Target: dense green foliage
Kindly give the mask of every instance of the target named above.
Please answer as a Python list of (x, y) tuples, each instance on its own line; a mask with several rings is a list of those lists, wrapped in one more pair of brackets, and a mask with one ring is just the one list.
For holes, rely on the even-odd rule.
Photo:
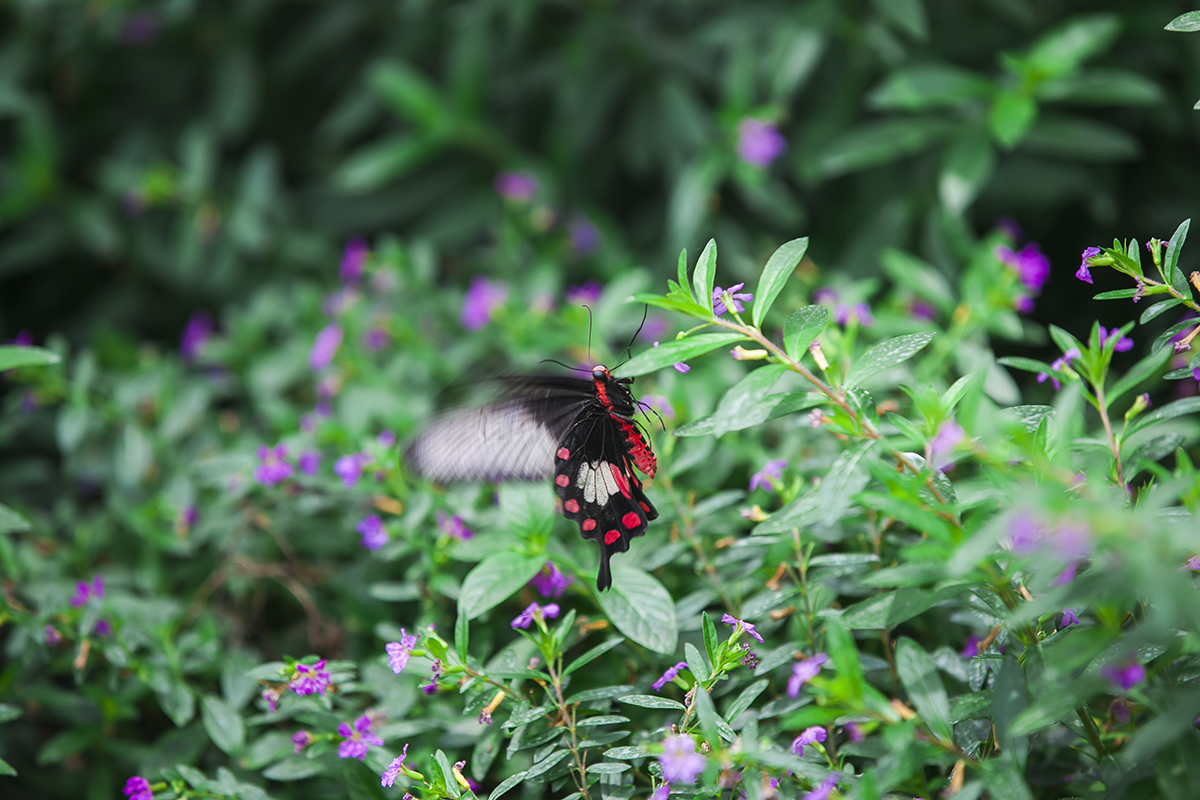
[[(1200, 706), (1198, 371), (1189, 351), (1200, 284), (1184, 247), (1200, 166), (1194, 154), (1197, 25), (1172, 4), (969, 2), (670, 3), (392, 2), (200, 4), (186, 0), (156, 5), (22, 2), (0, 8), (0, 319), (0, 470), (0, 795), (19, 797), (299, 797), (647, 797), (652, 793), (727, 797), (1196, 798)], [(662, 515), (614, 564), (614, 590), (595, 592), (596, 548), (556, 513), (550, 484), (429, 486), (405, 467), (399, 446), (439, 409), (474, 397), (474, 378), (557, 369), (542, 359), (615, 364), (619, 371), (662, 416), (643, 416), (660, 463), (646, 490)]]

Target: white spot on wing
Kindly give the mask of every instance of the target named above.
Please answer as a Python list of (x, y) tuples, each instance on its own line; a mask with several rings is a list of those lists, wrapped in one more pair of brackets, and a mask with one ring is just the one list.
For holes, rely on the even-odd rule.
[(619, 488), (613, 475), (611, 465), (606, 462), (598, 461), (582, 464), (579, 472), (576, 485), (583, 490), (585, 501), (589, 503), (606, 503), (609, 497), (618, 492)]

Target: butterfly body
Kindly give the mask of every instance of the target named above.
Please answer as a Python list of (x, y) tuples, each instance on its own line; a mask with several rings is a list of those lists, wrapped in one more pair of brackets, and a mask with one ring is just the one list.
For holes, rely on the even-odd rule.
[(634, 470), (652, 478), (657, 470), (656, 458), (638, 422), (633, 419), (637, 404), (628, 386), (632, 379), (615, 379), (606, 367), (595, 366), (590, 379), (559, 377), (514, 378), (506, 381), (506, 396), (494, 403), (437, 418), (417, 437), (405, 453), (409, 464), (420, 475), (439, 482), (475, 480), (533, 480), (551, 476), (565, 516), (579, 524), (582, 537), (598, 542), (602, 556), (596, 585), (603, 590), (612, 585), (608, 561), (614, 552), (626, 552), (632, 539), (644, 534), (649, 522), (658, 516)]

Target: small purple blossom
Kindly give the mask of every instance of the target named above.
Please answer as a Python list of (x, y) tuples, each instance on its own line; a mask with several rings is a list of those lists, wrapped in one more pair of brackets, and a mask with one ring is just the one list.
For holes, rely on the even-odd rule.
[(1051, 581), (1051, 585), (1057, 587), (1065, 586), (1074, 580), (1077, 571), (1078, 561), (1072, 561), (1062, 572)]
[(679, 671), (687, 668), (686, 662), (679, 662), (668, 668), (664, 672), (651, 686), (656, 692), (661, 690), (667, 683), (674, 680), (678, 675)]
[(853, 743), (861, 743), (865, 738), (865, 734), (860, 724), (856, 722), (850, 722), (844, 727), (847, 734), (849, 741)]
[(278, 709), (278, 703), (280, 699), (280, 693), (276, 688), (268, 687), (261, 692), (261, 698), (267, 703), (270, 714), (276, 713)]
[(871, 326), (874, 320), (868, 305), (864, 303), (858, 303), (853, 305), (839, 303), (835, 305), (834, 314), (835, 322), (843, 327), (852, 321), (864, 326)]
[(391, 429), (385, 429), (377, 435), (377, 442), (381, 447), (390, 448), (396, 444), (397, 440), (396, 434)]
[(395, 674), (402, 672), (407, 665), (411, 651), (415, 648), (418, 642), (418, 636), (407, 634), (405, 629), (401, 628), (401, 638), (399, 642), (390, 642), (385, 645), (385, 651), (388, 657), (388, 664)]
[(1023, 511), (1014, 517), (1009, 523), (1009, 538), (1013, 552), (1024, 555), (1033, 551), (1042, 535), (1042, 530), (1035, 517), (1027, 511)]
[(825, 778), (820, 785), (808, 792), (803, 796), (802, 800), (827, 800), (840, 779), (840, 773), (834, 772), (830, 772)]
[(340, 279), (345, 284), (358, 283), (363, 273), (365, 263), (369, 255), (369, 246), (364, 239), (357, 237), (349, 240), (345, 247), (340, 267)]
[(294, 748), (294, 753), (299, 754), (305, 748), (312, 743), (313, 739), (310, 733), (304, 730), (298, 730), (291, 738)]
[(915, 300), (910, 305), (909, 310), (911, 315), (916, 319), (931, 321), (936, 319), (937, 313), (936, 309), (931, 305), (923, 301)]
[(819, 653), (792, 666), (793, 672), (788, 681), (787, 694), (793, 698), (798, 697), (800, 689), (805, 683), (818, 675), (823, 665), (830, 660), (826, 653)]
[(760, 634), (757, 633), (754, 625), (738, 619), (727, 613), (722, 616), (721, 622), (732, 625), (734, 635), (740, 630), (744, 631), (762, 644), (764, 641)]
[(386, 544), (389, 538), (389, 534), (381, 518), (377, 515), (369, 515), (359, 522), (355, 529), (362, 535), (362, 546), (371, 550), (379, 550)]
[(288, 452), (287, 446), (281, 443), (274, 447), (260, 446), (257, 450), (257, 456), (261, 462), (254, 469), (253, 475), (256, 482), (264, 486), (274, 486), (290, 478), (294, 473), (294, 466), (287, 460)]
[(443, 511), (439, 510), (437, 513), (437, 525), (440, 532), (454, 539), (461, 541), (466, 541), (474, 537), (474, 531), (466, 526), (460, 515), (455, 515), (451, 518)]
[(677, 362), (673, 364), (673, 368), (680, 373), (685, 374), (690, 371), (691, 367), (687, 364), (683, 362)]
[(502, 171), (494, 178), (494, 188), (498, 195), (507, 200), (521, 202), (526, 202), (532, 199), (538, 188), (538, 181), (531, 173), (524, 171)]
[(668, 399), (662, 395), (652, 394), (646, 394), (641, 396), (639, 400), (641, 406), (656, 410), (660, 415), (666, 419), (671, 420), (675, 419), (675, 412), (672, 405)]
[(1180, 567), (1180, 571), (1189, 570), (1200, 572), (1200, 555), (1196, 555), (1189, 557), (1184, 567)]
[(59, 644), (64, 640), (62, 635), (53, 625), (44, 625), (44, 640), (47, 645), (54, 646)]
[(776, 124), (748, 117), (741, 120), (738, 127), (737, 155), (743, 161), (755, 167), (766, 167), (786, 150), (787, 142), (780, 133)]
[(1019, 279), (1023, 285), (1032, 290), (1040, 290), (1049, 278), (1051, 267), (1049, 260), (1041, 251), (1038, 243), (1030, 242), (1019, 251), (1015, 252), (1010, 248), (1004, 245), (999, 245), (996, 249), (996, 255), (1005, 264), (1017, 272)]
[(953, 419), (942, 421), (929, 445), (930, 459), (934, 469), (943, 470), (950, 466), (953, 462), (949, 457), (954, 450), (965, 438), (965, 430)]
[(1035, 308), (1035, 303), (1032, 297), (1027, 294), (1022, 293), (1015, 298), (1013, 307), (1018, 313), (1027, 315), (1032, 313)]
[(965, 658), (972, 658), (980, 654), (980, 645), (983, 640), (982, 636), (970, 635), (960, 655)]
[(330, 365), (342, 341), (343, 333), (341, 326), (336, 323), (331, 323), (317, 333), (309, 355), (309, 362), (311, 369), (320, 372)]
[(314, 694), (324, 694), (331, 682), (329, 672), (325, 670), (326, 660), (322, 659), (311, 665), (295, 663), (293, 676), (289, 683), (288, 688), (292, 689), (296, 694), (302, 696)]
[(813, 726), (806, 729), (797, 737), (793, 741), (791, 748), (791, 752), (798, 756), (803, 756), (804, 746), (813, 745), (817, 743), (826, 741), (828, 733), (823, 726)]
[(128, 800), (153, 800), (153, 792), (149, 783), (145, 778), (136, 775), (128, 779), (123, 789), (123, 793), (127, 796)]
[(837, 291), (829, 287), (822, 287), (815, 292), (812, 299), (814, 303), (822, 305), (831, 306), (837, 302), (839, 295)]
[(667, 735), (662, 742), (664, 751), (659, 760), (664, 779), (669, 783), (677, 783), (692, 784), (705, 768), (706, 760), (703, 755), (695, 752), (696, 743), (689, 735)]
[(769, 492), (775, 492), (774, 481), (782, 481), (782, 472), (788, 463), (786, 459), (769, 460), (761, 470), (752, 475), (749, 484), (749, 492), (761, 488)]
[(381, 738), (371, 732), (371, 719), (366, 715), (362, 715), (353, 722), (353, 728), (350, 723), (342, 722), (338, 728), (338, 734), (346, 739), (339, 746), (337, 755), (341, 758), (356, 758), (363, 761), (370, 745), (381, 746), (385, 743)]
[(603, 290), (601, 285), (593, 281), (588, 281), (583, 284), (578, 286), (568, 287), (565, 294), (566, 302), (572, 305), (595, 305), (599, 300)]
[(438, 686), (437, 678), (434, 676), (429, 684), (420, 687), (425, 694), (429, 695), (433, 695), (437, 693), (439, 687)]
[(476, 275), (472, 280), (464, 300), (461, 315), (461, 321), (465, 329), (472, 331), (480, 330), (489, 324), (496, 310), (503, 305), (508, 295), (507, 287), (501, 283), (494, 282), (485, 276)]
[(1077, 279), (1089, 284), (1094, 282), (1089, 270), (1090, 265), (1090, 260), (1101, 255), (1101, 250), (1097, 247), (1088, 247), (1081, 253), (1081, 264), (1075, 275)]
[(1065, 369), (1069, 368), (1070, 362), (1081, 355), (1080, 351), (1076, 348), (1072, 347), (1061, 357), (1052, 362), (1050, 373), (1042, 372), (1037, 375), (1037, 382), (1042, 383), (1049, 378), (1057, 391), (1061, 388), (1061, 383), (1053, 373), (1060, 373)]
[(739, 283), (725, 289), (719, 286), (715, 287), (712, 294), (714, 316), (722, 316), (728, 310), (721, 296), (728, 291), (734, 312), (740, 315), (744, 310), (744, 302), (752, 300), (754, 296), (750, 293), (737, 291), (744, 287), (744, 283)]
[(1133, 339), (1123, 336), (1119, 328), (1113, 328), (1106, 331), (1104, 327), (1100, 325), (1099, 330), (1099, 343), (1101, 347), (1104, 347), (1107, 341), (1115, 337), (1117, 341), (1113, 348), (1115, 352), (1128, 352), (1134, 345)]
[(13, 340), (7, 342), (5, 343), (20, 347), (28, 347), (34, 345), (34, 338), (30, 330), (26, 329), (21, 329)]
[(362, 339), (363, 347), (370, 351), (378, 351), (385, 347), (388, 343), (390, 337), (386, 328), (382, 326), (376, 325), (367, 330)]
[[(655, 790), (650, 797), (649, 800), (667, 800), (670, 793), (670, 783), (664, 783)], [(1198, 727), (1200, 727), (1200, 720), (1198, 720)]]
[(297, 462), (300, 469), (303, 473), (310, 476), (317, 474), (319, 468), (321, 457), (319, 452), (313, 451), (306, 451), (300, 455)]
[(1110, 705), (1110, 712), (1120, 725), (1128, 724), (1131, 716), (1131, 709), (1129, 704), (1122, 698), (1115, 698)]
[(516, 628), (527, 628), (536, 620), (540, 621), (544, 619), (553, 618), (558, 616), (560, 609), (558, 605), (553, 603), (541, 606), (535, 602), (529, 605), (521, 614), (512, 621), (511, 627)]
[(544, 598), (560, 598), (568, 585), (574, 582), (574, 578), (563, 574), (553, 563), (548, 561), (544, 567), (529, 582)]
[(361, 477), (364, 466), (372, 460), (369, 455), (362, 453), (355, 453), (340, 457), (335, 463), (334, 472), (342, 479), (344, 487), (349, 488), (353, 487)]
[(76, 583), (76, 592), (71, 601), (72, 606), (77, 607), (81, 607), (88, 604), (90, 600), (102, 600), (106, 595), (106, 591), (103, 579), (100, 574), (96, 574), (91, 583), (81, 581)]
[(93, 628), (93, 632), (96, 636), (105, 637), (112, 635), (113, 631), (112, 625), (106, 619), (100, 618), (96, 622)]
[(1140, 663), (1131, 662), (1123, 665), (1109, 665), (1100, 670), (1100, 675), (1112, 683), (1114, 688), (1118, 688), (1124, 691), (1128, 691), (1135, 685), (1145, 680), (1145, 669)]
[(183, 331), (180, 344), (180, 353), (183, 360), (189, 362), (197, 360), (200, 356), (206, 343), (211, 336), (214, 330), (212, 318), (208, 312), (201, 310), (193, 313)]
[(1065, 608), (1062, 613), (1062, 618), (1060, 628), (1065, 628), (1075, 624), (1079, 624), (1079, 619), (1075, 611), (1069, 608)]
[(392, 760), (381, 776), (381, 786), (388, 788), (392, 787), (396, 778), (399, 776), (401, 768), (406, 757), (409, 744), (405, 743), (400, 756)]
[(569, 235), (572, 246), (576, 253), (586, 256), (592, 253), (599, 247), (601, 239), (600, 233), (596, 226), (585, 216), (581, 214), (574, 216), (569, 225)]

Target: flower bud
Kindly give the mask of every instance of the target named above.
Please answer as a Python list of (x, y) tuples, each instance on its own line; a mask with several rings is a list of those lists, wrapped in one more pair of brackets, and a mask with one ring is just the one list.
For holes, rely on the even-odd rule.
[(747, 350), (739, 345), (733, 348), (730, 352), (731, 357), (735, 360), (762, 360), (768, 357), (768, 351), (764, 349)]
[(819, 368), (823, 371), (829, 369), (829, 364), (823, 353), (820, 343), (815, 340), (809, 347), (809, 351), (812, 355), (814, 360)]

